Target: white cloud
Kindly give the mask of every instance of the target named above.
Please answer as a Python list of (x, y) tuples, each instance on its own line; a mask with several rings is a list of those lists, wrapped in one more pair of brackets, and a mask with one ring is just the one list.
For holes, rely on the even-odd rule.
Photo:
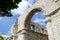
[(32, 21), (34, 22), (45, 26), (46, 25), (44, 19), (40, 19), (36, 18), (36, 19)]
[(24, 7), (25, 9), (25, 5), (26, 7), (29, 3), (27, 1), (23, 1), (18, 4), (18, 5), (21, 10), (23, 10)]
[(37, 23), (38, 22), (39, 23), (40, 22), (44, 22), (44, 19), (39, 19), (37, 18), (33, 21)]
[(27, 1), (23, 1), (19, 3), (18, 6), (20, 6), (16, 9), (12, 10), (11, 11), (13, 15), (19, 14), (23, 14), (23, 12), (24, 12), (28, 9), (28, 5), (32, 6), (31, 5), (31, 3), (30, 5)]
[(0, 17), (0, 21), (1, 20), (4, 18)]

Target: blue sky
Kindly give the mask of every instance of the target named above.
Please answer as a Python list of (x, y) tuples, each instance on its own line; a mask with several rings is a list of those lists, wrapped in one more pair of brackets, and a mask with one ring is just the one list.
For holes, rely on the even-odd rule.
[[(0, 17), (0, 32), (5, 33), (3, 34), (9, 35), (10, 31), (12, 25), (16, 19), (17, 18), (21, 15), (23, 14), (23, 12), (33, 5), (36, 1), (37, 0), (21, 0), (23, 1), (18, 4), (19, 7), (17, 9), (11, 10), (11, 13), (14, 15), (11, 17)], [(43, 12), (39, 12), (37, 13), (32, 17), (31, 21), (32, 21), (36, 23), (40, 24), (44, 26), (46, 25), (44, 20), (44, 16)]]

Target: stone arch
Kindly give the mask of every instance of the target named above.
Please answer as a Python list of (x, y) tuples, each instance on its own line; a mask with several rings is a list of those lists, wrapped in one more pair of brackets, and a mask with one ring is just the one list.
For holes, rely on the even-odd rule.
[[(27, 28), (28, 25), (29, 26), (29, 25), (26, 24), (29, 24), (29, 22), (28, 21), (30, 21), (31, 18), (34, 15), (34, 13), (39, 11), (43, 11), (45, 13), (45, 16), (46, 18), (45, 19), (47, 22), (48, 37), (49, 37), (49, 40), (59, 40), (60, 38), (58, 34), (59, 34), (59, 31), (57, 29), (59, 29), (60, 30), (59, 28), (60, 28), (59, 26), (58, 27), (56, 26), (57, 24), (56, 25), (54, 24), (54, 22), (57, 23), (58, 22), (59, 23), (58, 25), (60, 24), (59, 22), (60, 22), (60, 21), (56, 21), (57, 20), (55, 17), (56, 20), (53, 19), (54, 18), (53, 16), (52, 17), (50, 15), (53, 14), (54, 11), (56, 11), (57, 9), (60, 8), (60, 5), (59, 4), (60, 3), (60, 0), (59, 3), (52, 2), (51, 0), (39, 0), (34, 5), (33, 4), (31, 8), (29, 8), (26, 12), (25, 11), (23, 15), (21, 15), (21, 17), (19, 18), (19, 20), (18, 20), (18, 26), (19, 27), (18, 30), (19, 32), (18, 33), (21, 33), (22, 32), (23, 33), (24, 31), (20, 31)], [(24, 39), (24, 37), (21, 37), (21, 35), (19, 35), (18, 40)], [(60, 13), (60, 11), (57, 13), (56, 14), (59, 14)], [(56, 17), (59, 18), (59, 20), (60, 20), (60, 18), (59, 17), (60, 17), (60, 16), (59, 17), (57, 17), (58, 15)], [(52, 20), (51, 23), (50, 20)], [(31, 15), (31, 14), (33, 14)], [(30, 17), (30, 16), (32, 16)], [(56, 29), (56, 28), (58, 28)], [(22, 38), (20, 39), (20, 38)], [(43, 10), (44, 10), (44, 11)], [(32, 13), (33, 12), (33, 13)], [(53, 18), (52, 18), (53, 17)], [(53, 19), (53, 20), (52, 19)], [(55, 22), (56, 21), (56, 22)], [(53, 25), (52, 24), (53, 24)], [(26, 26), (27, 25), (27, 26)], [(54, 26), (55, 25), (55, 26)], [(55, 30), (56, 30), (56, 31)], [(58, 32), (58, 33), (57, 33)]]
[(30, 21), (32, 17), (35, 13), (40, 11), (44, 12), (46, 12), (42, 10), (44, 9), (40, 8), (35, 8), (31, 10), (28, 14), (25, 19), (25, 25), (24, 23), (25, 27), (28, 27), (30, 23)]

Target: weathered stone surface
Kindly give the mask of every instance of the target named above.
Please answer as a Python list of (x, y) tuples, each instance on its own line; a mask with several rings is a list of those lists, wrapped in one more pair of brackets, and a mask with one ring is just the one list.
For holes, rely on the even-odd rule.
[(23, 40), (21, 39), (26, 40), (48, 40), (48, 35), (36, 32), (29, 30), (21, 30), (25, 32), (19, 33), (19, 35), (21, 35), (18, 40)]
[[(47, 28), (49, 40), (60, 40), (60, 0), (38, 0), (35, 4), (26, 11), (25, 10), (24, 14), (21, 15), (18, 19), (18, 33), (17, 31), (18, 36), (18, 40), (48, 40), (48, 38), (47, 37), (43, 35), (43, 36), (40, 34), (34, 33), (36, 32), (26, 31), (30, 29), (28, 28), (30, 25), (30, 21), (32, 17), (35, 13), (40, 11), (44, 12), (45, 16), (45, 20), (47, 24), (46, 26)], [(26, 30), (23, 30), (24, 29)]]
[(29, 31), (28, 29), (25, 34), (24, 32), (25, 39), (23, 40), (48, 40), (48, 36), (45, 34), (40, 33), (31, 31), (32, 30)]
[[(48, 40), (47, 30), (46, 30), (46, 27), (43, 26), (41, 25), (38, 25), (39, 24), (33, 23), (33, 22), (30, 22), (30, 25), (34, 25), (35, 28), (34, 28), (34, 30), (29, 29), (29, 26), (27, 30), (26, 29), (23, 29), (19, 31), (15, 29), (18, 28), (18, 26), (15, 27), (15, 26), (12, 27), (12, 29), (11, 29), (12, 31), (11, 31), (11, 37), (10, 40), (35, 40), (36, 39), (36, 40), (44, 40), (45, 39), (45, 40)], [(14, 23), (14, 25), (17, 25), (16, 22), (18, 23), (16, 19), (16, 22)], [(41, 32), (41, 31), (43, 31)], [(42, 29), (43, 29), (43, 30)], [(16, 30), (16, 31), (15, 30)], [(13, 39), (12, 39), (13, 38)]]

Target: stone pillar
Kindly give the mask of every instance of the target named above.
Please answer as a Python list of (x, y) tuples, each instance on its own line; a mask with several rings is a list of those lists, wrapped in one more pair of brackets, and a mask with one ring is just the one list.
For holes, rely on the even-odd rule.
[(57, 9), (56, 11), (49, 15), (51, 16), (49, 17), (50, 16), (46, 17), (48, 19), (46, 20), (47, 26), (46, 25), (48, 33), (49, 40), (60, 40), (60, 9)]
[(56, 10), (58, 11), (53, 15), (51, 16), (52, 26), (53, 31), (55, 40), (60, 40), (60, 10)]
[[(27, 27), (25, 27), (25, 25), (24, 26), (25, 22), (24, 21), (25, 21), (25, 17), (26, 17), (26, 15), (22, 15), (21, 17), (19, 17), (19, 19), (18, 19), (18, 31), (17, 34), (18, 34), (18, 39), (17, 40), (24, 40), (25, 39), (25, 34), (24, 33), (25, 33), (25, 29), (27, 29)], [(27, 25), (28, 26), (28, 25)]]
[(47, 25), (46, 25), (48, 33), (49, 40), (54, 40), (53, 31), (51, 21), (50, 17), (47, 17), (47, 22), (46, 20)]

